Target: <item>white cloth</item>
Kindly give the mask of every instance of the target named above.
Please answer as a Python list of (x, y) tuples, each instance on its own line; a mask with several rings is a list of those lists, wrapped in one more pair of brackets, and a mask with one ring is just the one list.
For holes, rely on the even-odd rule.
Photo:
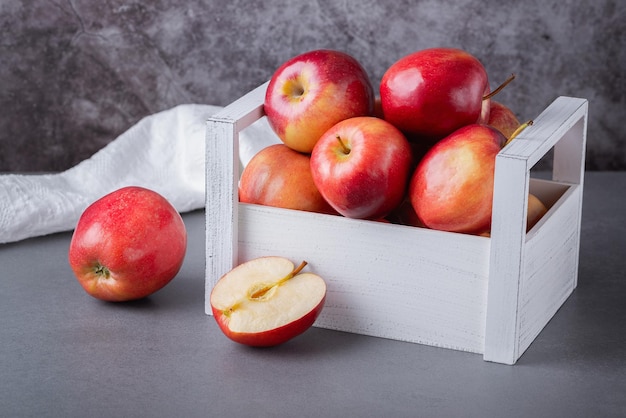
[[(63, 172), (51, 174), (10, 174), (0, 175), (0, 244), (73, 229), (82, 213), (88, 205), (106, 194), (125, 186), (134, 185), (149, 188), (163, 195), (180, 213), (202, 208), (205, 204), (205, 136), (207, 118), (222, 108), (216, 106), (191, 104), (179, 106), (145, 117), (90, 158)], [(243, 166), (263, 146), (278, 141), (263, 118), (240, 134), (240, 155)]]

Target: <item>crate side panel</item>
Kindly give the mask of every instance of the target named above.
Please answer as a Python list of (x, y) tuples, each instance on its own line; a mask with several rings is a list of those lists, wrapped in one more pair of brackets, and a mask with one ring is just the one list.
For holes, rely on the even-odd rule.
[(479, 353), (483, 353), (490, 239), (482, 237), (448, 233), (376, 222), (355, 220), (339, 217), (251, 205), (240, 205), (239, 228), (239, 262), (265, 255), (282, 255), (296, 262), (307, 260), (310, 270), (322, 276), (328, 283), (327, 304), (315, 325), (319, 327)]
[(541, 226), (526, 243), (524, 275), (522, 283), (520, 299), (520, 332), (519, 336), (520, 354), (524, 352), (573, 291), (575, 287), (578, 268), (579, 222), (582, 186), (572, 186), (563, 196), (552, 209), (554, 210)]

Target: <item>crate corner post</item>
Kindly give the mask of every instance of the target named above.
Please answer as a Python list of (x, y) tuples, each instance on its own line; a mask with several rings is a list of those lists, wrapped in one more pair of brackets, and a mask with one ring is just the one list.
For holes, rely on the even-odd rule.
[(268, 83), (266, 82), (224, 108), (209, 118), (206, 123), (206, 144), (205, 159), (206, 163), (205, 242), (206, 259), (205, 264), (205, 314), (212, 314), (210, 304), (210, 292), (219, 278), (235, 266), (238, 261), (238, 183), (240, 166), (239, 155), (239, 133), (264, 115), (263, 110), (263, 100)]

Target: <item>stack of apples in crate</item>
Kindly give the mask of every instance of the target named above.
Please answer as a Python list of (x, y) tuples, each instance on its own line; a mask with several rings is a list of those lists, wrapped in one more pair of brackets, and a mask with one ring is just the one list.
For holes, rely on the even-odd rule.
[(282, 143), (263, 149), (251, 160), (242, 173), (239, 189), (240, 202), (327, 213), (334, 213), (352, 218), (382, 220), (448, 231), (483, 234), (488, 233), (490, 225), (495, 155), (524, 127), (510, 108), (492, 99), (493, 95), (511, 81), (513, 76), (491, 93), (486, 70), (480, 61), (466, 51), (449, 48), (431, 48), (406, 55), (387, 69), (380, 82), (380, 96), (376, 97), (370, 80), (363, 66), (353, 57), (340, 51), (314, 50), (297, 56), (284, 63), (273, 75), (267, 89), (264, 108), (268, 122)]
[[(511, 109), (492, 98), (514, 78), (513, 75), (492, 92), (486, 69), (476, 57), (464, 50), (452, 48), (431, 48), (417, 51), (401, 58), (389, 67), (382, 77), (378, 97), (364, 67), (352, 56), (336, 50), (315, 50), (293, 57), (276, 70), (267, 86), (264, 108), (268, 123), (281, 141), (258, 152), (244, 168), (239, 184), (239, 202), (264, 205), (469, 234), (486, 235), (490, 233), (496, 154), (532, 121), (521, 123)], [(223, 276), (213, 289), (210, 300), (214, 315), (221, 329), (233, 340), (251, 345), (275, 345), (294, 337), (312, 325), (324, 304), (325, 286), (322, 279), (312, 273), (300, 274), (291, 262), (280, 257), (249, 261)], [(530, 194), (527, 227), (531, 228), (547, 210), (542, 202)], [(293, 291), (277, 292), (289, 282)], [(300, 306), (295, 311), (284, 306)]]

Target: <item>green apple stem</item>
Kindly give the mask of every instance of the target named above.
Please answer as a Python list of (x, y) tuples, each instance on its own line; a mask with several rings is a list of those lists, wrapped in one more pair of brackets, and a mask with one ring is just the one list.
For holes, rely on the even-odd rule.
[(483, 100), (487, 100), (491, 98), (497, 94), (502, 90), (511, 82), (515, 79), (515, 74), (511, 74), (503, 83), (494, 90), (488, 94), (483, 97)]
[(350, 154), (350, 149), (341, 138), (339, 135), (336, 135), (336, 137), (342, 149), (343, 153), (347, 155)]
[(507, 145), (516, 137), (525, 129), (529, 126), (533, 125), (533, 120), (530, 120), (522, 124), (511, 134), (510, 139), (509, 137), (504, 145), (505, 146)]

